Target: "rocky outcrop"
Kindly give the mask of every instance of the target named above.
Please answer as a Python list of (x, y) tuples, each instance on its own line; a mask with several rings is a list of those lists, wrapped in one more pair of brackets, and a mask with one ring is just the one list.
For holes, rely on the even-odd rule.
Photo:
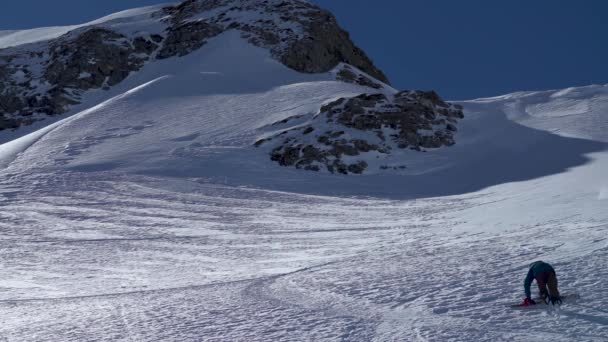
[[(94, 28), (78, 36), (74, 40), (61, 41), (51, 47), (51, 60), (44, 74), (44, 78), (51, 84), (60, 88), (71, 88), (84, 90), (100, 88), (105, 85), (110, 86), (117, 84), (126, 78), (130, 72), (139, 70), (147, 58), (134, 55), (141, 54), (147, 56), (156, 48), (156, 44), (148, 41), (138, 44), (127, 40), (124, 36), (102, 28)], [(144, 40), (140, 36), (139, 40)]]
[(5, 55), (3, 59), (9, 62), (0, 66), (0, 112), (3, 118), (0, 129), (15, 128), (43, 119), (43, 115), (52, 116), (64, 113), (73, 105), (79, 103), (82, 95), (88, 90), (102, 88), (106, 89), (123, 81), (130, 73), (141, 69), (150, 56), (160, 45), (150, 37), (136, 37), (130, 39), (123, 35), (104, 28), (93, 27), (81, 32), (73, 32), (51, 42), (40, 51), (24, 51), (17, 49), (7, 49), (0, 52), (15, 52), (15, 55)]
[[(158, 47), (156, 43), (149, 39), (140, 36), (130, 41), (123, 35), (101, 28), (92, 28), (72, 40), (60, 41), (51, 46), (51, 60), (43, 76), (45, 80), (53, 86), (58, 97), (63, 96), (62, 107), (69, 103), (73, 98), (79, 96), (81, 91), (113, 86), (124, 80), (131, 72), (139, 70)], [(67, 89), (75, 89), (78, 93), (68, 93)], [(66, 110), (62, 108), (58, 111)]]
[[(202, 22), (225, 30), (238, 28), (252, 44), (270, 49), (274, 57), (290, 68), (305, 73), (317, 73), (328, 72), (342, 62), (354, 66), (380, 81), (389, 83), (387, 77), (373, 63), (364, 52), (353, 43), (348, 33), (340, 28), (335, 17), (330, 13), (306, 1), (298, 0), (188, 0), (176, 6), (165, 9), (173, 25), (183, 25), (194, 22)], [(193, 35), (196, 29), (202, 30), (197, 35), (204, 40), (208, 36), (209, 28), (205, 25), (191, 26)], [(171, 44), (169, 40), (164, 44)], [(204, 12), (214, 13), (209, 15)]]
[(311, 73), (326, 72), (335, 67), (338, 63), (343, 62), (354, 66), (384, 83), (390, 83), (382, 71), (378, 69), (362, 50), (352, 42), (348, 33), (340, 28), (335, 18), (331, 13), (317, 9), (308, 22), (302, 23), (307, 36), (290, 45), (280, 56), (280, 60), (286, 65), (298, 71)]
[(336, 79), (347, 83), (351, 83), (360, 85), (376, 89), (382, 89), (383, 85), (373, 80), (369, 77), (362, 74), (348, 65), (343, 63), (337, 71), (336, 75)]
[(17, 128), (20, 126), (20, 122), (17, 121), (17, 120), (0, 117), (0, 130), (7, 129), (12, 129)]
[(389, 97), (383, 94), (364, 94), (351, 98), (343, 98), (323, 106), (318, 114), (308, 122), (255, 142), (257, 147), (270, 146), (270, 159), (283, 166), (289, 166), (312, 171), (326, 170), (332, 173), (359, 174), (367, 169), (370, 159), (379, 155), (389, 155), (396, 149), (407, 149), (418, 151), (455, 144), (454, 135), (457, 129), (457, 120), (463, 118), (462, 107), (444, 102), (435, 92), (411, 91), (403, 91)]

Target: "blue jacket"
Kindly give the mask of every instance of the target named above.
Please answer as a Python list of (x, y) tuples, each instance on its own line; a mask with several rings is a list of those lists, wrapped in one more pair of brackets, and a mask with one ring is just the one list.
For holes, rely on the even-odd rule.
[(542, 261), (538, 261), (531, 264), (529, 271), (525, 279), (524, 284), (525, 293), (527, 298), (531, 298), (531, 293), (530, 288), (533, 281), (537, 275), (543, 272), (550, 271), (554, 271), (553, 267), (549, 264)]

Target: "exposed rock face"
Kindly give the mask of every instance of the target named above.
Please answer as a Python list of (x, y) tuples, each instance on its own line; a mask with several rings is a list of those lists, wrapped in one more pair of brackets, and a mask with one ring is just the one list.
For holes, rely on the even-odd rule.
[(294, 42), (280, 58), (288, 66), (299, 71), (312, 73), (328, 71), (341, 62), (347, 63), (356, 67), (377, 79), (386, 83), (390, 83), (382, 71), (375, 67), (373, 63), (361, 49), (354, 45), (348, 33), (340, 28), (335, 18), (331, 13), (316, 8), (309, 16), (310, 20), (303, 23), (305, 31), (308, 36)]
[(18, 128), (20, 125), (21, 124), (17, 121), (12, 119), (8, 119), (1, 117), (0, 118), (0, 130), (7, 129), (11, 129)]
[(52, 116), (66, 112), (70, 106), (79, 103), (81, 97), (87, 90), (111, 87), (123, 81), (131, 72), (139, 70), (159, 46), (149, 37), (130, 38), (107, 29), (94, 27), (80, 32), (69, 33), (44, 45), (37, 51), (24, 51), (20, 49), (10, 49), (0, 50), (0, 54), (15, 52), (11, 55), (4, 55), (4, 60), (9, 62), (0, 66), (0, 119), (0, 129), (15, 128), (43, 119), (43, 115)]
[(44, 74), (44, 78), (51, 84), (64, 88), (68, 87), (85, 90), (99, 88), (105, 84), (112, 86), (123, 80), (132, 71), (138, 70), (146, 59), (132, 55), (138, 53), (149, 55), (157, 45), (151, 42), (139, 44), (134, 44), (121, 35), (101, 28), (94, 28), (80, 35), (76, 39), (69, 41), (61, 41), (51, 47), (51, 61)]
[(383, 94), (370, 95), (366, 94), (351, 98), (342, 98), (321, 108), (320, 113), (307, 123), (256, 142), (256, 146), (271, 145), (270, 158), (283, 166), (291, 166), (301, 169), (317, 171), (324, 169), (332, 173), (361, 174), (368, 166), (369, 156), (391, 154), (394, 149), (408, 149), (419, 151), (453, 145), (457, 120), (463, 117), (462, 107), (444, 102), (435, 92), (404, 91), (396, 94), (390, 98)]
[[(80, 95), (80, 91), (113, 86), (124, 80), (131, 72), (139, 70), (148, 59), (150, 54), (159, 46), (152, 41), (142, 37), (131, 40), (120, 34), (101, 28), (93, 28), (78, 36), (74, 40), (59, 41), (51, 47), (51, 57), (50, 62), (43, 76), (45, 80), (55, 87), (57, 93), (67, 95), (68, 88), (77, 90), (64, 98), (64, 102), (70, 103), (70, 98)], [(59, 112), (66, 109), (61, 108)]]
[(167, 30), (167, 37), (162, 48), (157, 55), (158, 60), (176, 56), (181, 57), (187, 55), (200, 48), (206, 43), (208, 39), (214, 37), (223, 32), (223, 30), (219, 26), (202, 21), (195, 22), (179, 23)]
[[(340, 28), (334, 16), (330, 13), (305, 1), (294, 0), (188, 0), (174, 7), (168, 7), (166, 11), (174, 25), (180, 25), (197, 20), (224, 29), (240, 29), (252, 44), (270, 49), (274, 57), (290, 68), (305, 73), (315, 73), (328, 72), (342, 62), (352, 65), (382, 82), (389, 83), (385, 75), (373, 63), (362, 50), (355, 46), (348, 33)], [(201, 29), (200, 37), (208, 36), (208, 27), (203, 26), (192, 29)], [(214, 15), (204, 15), (211, 10)], [(256, 18), (251, 21), (243, 18)]]

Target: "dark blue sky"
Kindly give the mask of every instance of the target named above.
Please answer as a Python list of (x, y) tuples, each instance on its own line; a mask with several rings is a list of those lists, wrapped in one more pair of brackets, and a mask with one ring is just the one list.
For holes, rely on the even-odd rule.
[[(608, 82), (608, 0), (519, 0), (499, 1), (477, 0), (381, 0), (313, 0), (335, 13), (343, 27), (350, 31), (353, 38), (387, 74), (395, 86), (402, 89), (436, 89), (445, 97), (451, 99), (464, 99), (502, 94), (519, 90), (549, 89)], [(64, 25), (85, 22), (119, 10), (166, 2), (160, 0), (0, 0), (0, 29), (20, 29), (41, 26)]]

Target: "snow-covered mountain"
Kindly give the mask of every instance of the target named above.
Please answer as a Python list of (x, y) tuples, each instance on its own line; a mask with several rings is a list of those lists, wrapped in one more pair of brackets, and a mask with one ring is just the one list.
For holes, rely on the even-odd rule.
[[(199, 1), (127, 11), (80, 26), (0, 33), (1, 55), (19, 55), (4, 61), (2, 109), (6, 120), (25, 120), (21, 109), (37, 107), (22, 98), (57, 95), (67, 102), (47, 102), (59, 111), (32, 113), (31, 120), (0, 132), (0, 291), (0, 340), (17, 341), (265, 341), (338, 340), (361, 341), (489, 341), (504, 340), (605, 341), (608, 333), (608, 270), (608, 85), (524, 93), (447, 104), (434, 92), (396, 91), (327, 13), (303, 1), (216, 1)], [(578, 293), (583, 298), (556, 308), (515, 311), (508, 306), (523, 299), (522, 285), (529, 263), (540, 258), (555, 265), (562, 293)], [(46, 75), (54, 70), (60, 82), (52, 85)], [(106, 53), (113, 58), (87, 62)], [(8, 105), (21, 108), (7, 113)], [(76, 50), (83, 43), (91, 49)]]
[(82, 103), (85, 96), (95, 89), (108, 90), (147, 64), (177, 56), (183, 57), (197, 50), (211, 38), (228, 31), (236, 31), (251, 44), (268, 49), (272, 57), (294, 70), (311, 73), (328, 72), (340, 62), (348, 63), (384, 82), (388, 82), (383, 73), (375, 67), (362, 50), (355, 46), (330, 13), (301, 0), (240, 0), (202, 1), (187, 1), (175, 6), (156, 6), (122, 12), (82, 25), (0, 33), (0, 129), (15, 128), (52, 116), (65, 113), (74, 105)]
[[(348, 174), (366, 172), (371, 161), (389, 156), (395, 148), (434, 148), (454, 144), (453, 134), (457, 129), (457, 119), (462, 118), (462, 109), (452, 109), (436, 93), (404, 92), (395, 95), (385, 76), (358, 47), (353, 44), (347, 33), (340, 28), (331, 14), (305, 1), (224, 0), (220, 1), (186, 1), (176, 6), (152, 7), (118, 13), (84, 25), (9, 33), (0, 39), (0, 58), (5, 61), (0, 66), (0, 130), (13, 130), (18, 135), (35, 122), (37, 128), (48, 124), (50, 117), (90, 108), (111, 98), (110, 93), (121, 94), (113, 88), (124, 82), (131, 87), (153, 81), (151, 71), (164, 66), (166, 75), (183, 73), (182, 60), (189, 56), (190, 64), (200, 66), (200, 49), (216, 36), (219, 40), (238, 39), (266, 51), (266, 56), (257, 59), (270, 57), (286, 67), (299, 72), (315, 74), (326, 73), (326, 79), (361, 85), (360, 93), (376, 92), (387, 101), (375, 101), (369, 96), (362, 102), (355, 98), (338, 100), (347, 102), (342, 113), (330, 132), (316, 132), (306, 138), (317, 139), (303, 144), (293, 137), (269, 154), (282, 165), (309, 170)], [(234, 44), (233, 51), (224, 50), (214, 55), (217, 60), (232, 53), (233, 63), (255, 65), (247, 60), (253, 52)], [(258, 75), (241, 74), (239, 84), (229, 85), (233, 92), (242, 85), (258, 82), (250, 77), (265, 78), (275, 70), (261, 67)], [(382, 164), (383, 170), (396, 167)], [(17, 44), (21, 36), (27, 44)], [(195, 86), (184, 81), (182, 87)], [(289, 77), (284, 77), (285, 83), (290, 84)]]

